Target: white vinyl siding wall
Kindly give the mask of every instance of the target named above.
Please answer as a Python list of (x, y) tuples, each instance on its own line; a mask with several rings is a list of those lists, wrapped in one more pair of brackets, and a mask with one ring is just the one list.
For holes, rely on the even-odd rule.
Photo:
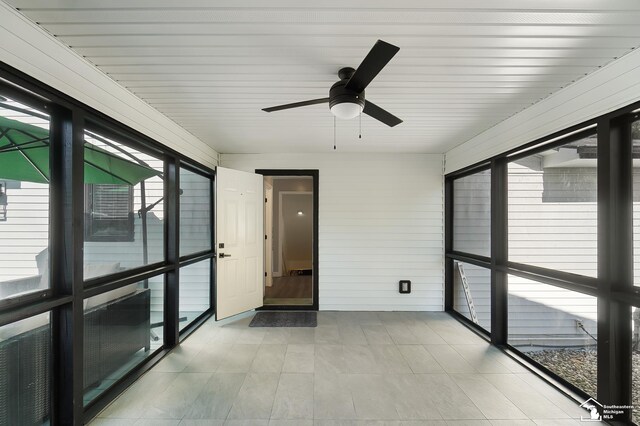
[(35, 276), (39, 274), (35, 256), (48, 247), (49, 223), (49, 185), (26, 182), (4, 181), (8, 183), (7, 194), (7, 220), (0, 222), (0, 285), (5, 281)]
[[(221, 166), (252, 172), (256, 169), (319, 169), (319, 274), (320, 310), (376, 310), (437, 311), (443, 309), (443, 190), (442, 155), (345, 154), (332, 153), (309, 155), (235, 154), (221, 155)], [(402, 279), (411, 279), (413, 292), (408, 295), (398, 294), (398, 282)]]

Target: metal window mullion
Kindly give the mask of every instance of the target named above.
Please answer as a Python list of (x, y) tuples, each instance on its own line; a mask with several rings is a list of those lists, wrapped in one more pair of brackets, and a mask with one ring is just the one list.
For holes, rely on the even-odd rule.
[(53, 310), (52, 321), (52, 409), (51, 417), (53, 425), (82, 424), (83, 418), (83, 238), (83, 130), (84, 122), (83, 117), (78, 110), (71, 111), (61, 108), (56, 108), (52, 115), (50, 135), (50, 238), (49, 247), (50, 281), (54, 295), (60, 297), (71, 296), (71, 302)]
[(164, 189), (165, 209), (165, 254), (167, 263), (174, 268), (165, 274), (164, 314), (164, 346), (170, 349), (179, 343), (179, 326), (178, 322), (179, 310), (179, 208), (179, 161), (177, 157), (169, 156), (165, 158), (164, 167), (165, 185)]
[[(598, 123), (598, 276), (600, 284), (598, 303), (598, 361), (597, 398), (602, 404), (630, 405), (632, 401), (631, 389), (632, 373), (631, 349), (632, 343), (631, 309), (628, 304), (612, 298), (612, 291), (623, 291), (633, 287), (633, 229), (632, 146), (629, 120), (623, 119), (614, 120), (602, 119)], [(615, 419), (624, 422), (631, 420), (630, 411)]]
[[(444, 209), (445, 219), (444, 223), (445, 233), (445, 239), (444, 243), (445, 249), (445, 253), (448, 254), (452, 252), (453, 248), (453, 192), (454, 180), (450, 178), (445, 179), (444, 194)], [(445, 255), (444, 274), (445, 281), (444, 304), (444, 311), (452, 311), (454, 307), (453, 269), (453, 259)]]
[(505, 157), (491, 160), (491, 340), (492, 344), (501, 346), (507, 344), (508, 334), (508, 303), (507, 274), (497, 267), (505, 266), (508, 260), (508, 224), (507, 220), (508, 206), (508, 192), (507, 184), (508, 164)]

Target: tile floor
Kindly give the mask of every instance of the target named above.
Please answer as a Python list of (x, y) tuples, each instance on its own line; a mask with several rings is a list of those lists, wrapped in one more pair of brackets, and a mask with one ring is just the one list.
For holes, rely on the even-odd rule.
[(264, 426), (439, 425), (510, 425), (580, 425), (580, 415), (586, 415), (578, 406), (445, 313), (410, 312), (318, 312), (318, 328), (248, 328), (252, 314), (222, 325), (210, 320), (104, 410), (90, 425), (220, 426), (225, 425)]

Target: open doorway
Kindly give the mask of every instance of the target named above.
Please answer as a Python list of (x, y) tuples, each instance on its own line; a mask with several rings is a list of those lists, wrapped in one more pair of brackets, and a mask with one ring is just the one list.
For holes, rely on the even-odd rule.
[(318, 309), (317, 242), (317, 180), (318, 172), (314, 170), (255, 170), (264, 176), (265, 260), (264, 309)]

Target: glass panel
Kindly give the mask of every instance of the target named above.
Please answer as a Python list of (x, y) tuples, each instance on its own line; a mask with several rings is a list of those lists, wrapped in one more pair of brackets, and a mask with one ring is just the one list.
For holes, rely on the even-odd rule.
[(85, 168), (84, 179), (85, 183), (84, 246), (84, 278), (89, 279), (152, 263), (164, 260), (164, 213), (163, 209), (164, 183), (162, 178), (163, 166), (162, 160), (140, 152), (125, 145), (93, 133), (86, 133), (85, 138)]
[[(454, 310), (471, 320), (475, 322), (472, 312), (474, 312), (477, 319), (477, 324), (488, 331), (491, 329), (491, 273), (489, 269), (466, 263), (454, 261), (454, 269), (453, 273), (454, 281)], [(463, 276), (467, 283), (469, 294), (465, 290), (463, 282)]]
[(640, 286), (640, 156), (637, 154), (640, 154), (640, 120), (639, 120), (632, 123), (633, 157), (633, 218), (634, 264), (634, 286)]
[(0, 327), (0, 425), (34, 425), (49, 424), (50, 402), (50, 374), (51, 350), (50, 315), (48, 312)]
[(143, 361), (154, 351), (163, 345), (164, 276), (160, 275), (143, 282), (131, 284), (84, 300), (84, 401), (85, 405), (99, 395), (117, 380)]
[(180, 280), (179, 293), (179, 329), (181, 330), (209, 308), (210, 304), (211, 274), (211, 260), (206, 260), (181, 268), (179, 274)]
[(180, 255), (182, 256), (211, 249), (211, 204), (210, 179), (184, 169), (180, 169)]
[(490, 169), (468, 176), (453, 181), (454, 210), (453, 215), (453, 248), (457, 251), (470, 253), (490, 257), (490, 237), (491, 195), (490, 191), (491, 175)]
[(632, 402), (633, 410), (632, 415), (634, 424), (640, 424), (640, 308), (634, 306), (632, 309), (633, 314), (632, 318), (632, 397)]
[(597, 299), (591, 296), (515, 276), (509, 274), (508, 325), (509, 329), (508, 343), (547, 368), (593, 397), (597, 397), (596, 393), (597, 351), (596, 345), (597, 333)]
[(5, 97), (0, 97), (0, 300), (12, 297), (18, 297), (32, 292), (49, 288), (48, 240), (49, 236), (49, 117), (38, 111)]
[(581, 140), (509, 163), (508, 170), (509, 260), (561, 271), (597, 277), (597, 141), (594, 135)]

